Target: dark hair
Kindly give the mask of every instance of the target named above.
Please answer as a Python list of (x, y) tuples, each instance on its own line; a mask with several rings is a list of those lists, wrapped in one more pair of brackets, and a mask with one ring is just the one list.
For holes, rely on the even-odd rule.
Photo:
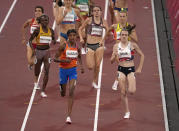
[(93, 9), (96, 7), (100, 9), (101, 12), (102, 10), (103, 9), (99, 6), (98, 5), (94, 5), (92, 8), (92, 11), (93, 13)]
[(47, 18), (49, 22), (49, 17), (45, 14), (41, 15), (41, 16), (37, 18), (38, 23), (40, 24), (41, 22), (42, 17), (43, 18)]
[(44, 12), (44, 8), (41, 6), (36, 6), (35, 9), (40, 8), (42, 12), (43, 14)]
[(120, 33), (120, 35), (123, 31), (127, 31), (129, 35), (129, 32), (127, 28), (125, 26), (124, 29), (123, 27)]
[(67, 32), (67, 36), (68, 36), (72, 33), (78, 34), (77, 33), (75, 29), (69, 29)]
[(133, 25), (128, 24), (130, 25), (126, 26), (126, 30), (129, 32), (129, 36), (132, 32), (132, 30), (136, 28), (136, 25), (135, 24)]

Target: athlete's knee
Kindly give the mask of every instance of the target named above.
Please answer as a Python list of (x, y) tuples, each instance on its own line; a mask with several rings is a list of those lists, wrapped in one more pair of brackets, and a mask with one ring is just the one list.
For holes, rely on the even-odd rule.
[(91, 70), (95, 69), (94, 68), (94, 66), (90, 65), (88, 65), (88, 69)]
[(136, 92), (136, 88), (132, 87), (134, 88), (128, 88), (128, 93), (133, 94)]
[(121, 94), (122, 96), (126, 96), (126, 91), (123, 87), (123, 89), (121, 89)]
[(96, 64), (96, 69), (99, 69), (100, 68), (100, 64)]

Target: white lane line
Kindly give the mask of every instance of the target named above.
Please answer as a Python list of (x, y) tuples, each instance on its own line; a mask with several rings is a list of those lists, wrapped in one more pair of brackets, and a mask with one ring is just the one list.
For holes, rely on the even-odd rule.
[(0, 28), (0, 33), (1, 33), (10, 15), (17, 1), (18, 0), (14, 0), (5, 18)]
[[(30, 112), (34, 99), (36, 92), (36, 86), (34, 86), (30, 101), (28, 107), (23, 121), (22, 126), (20, 131), (24, 131), (25, 129), (26, 124), (29, 116)], [(42, 71), (44, 67), (44, 63), (42, 63), (41, 67), (41, 71), (39, 75), (37, 83), (37, 87), (38, 87), (42, 72)], [(52, 27), (53, 31), (55, 28), (55, 20)]]
[(161, 93), (162, 97), (163, 111), (164, 115), (165, 127), (166, 131), (169, 131), (168, 122), (167, 111), (166, 106), (165, 95), (163, 81), (161, 64), (160, 53), (159, 45), (158, 40), (157, 28), (156, 21), (156, 17), (154, 7), (154, 2), (155, 1), (151, 0), (152, 10), (153, 17), (154, 29), (155, 34), (156, 48), (157, 50), (155, 51), (157, 51), (158, 65), (160, 77), (160, 81)]
[[(103, 58), (100, 64), (100, 69), (98, 79), (98, 86), (96, 100), (95, 116), (94, 121), (94, 127), (93, 131), (97, 131), (98, 119), (99, 108), (100, 94), (101, 86), (102, 72), (103, 62)], [(109, 0), (106, 0), (105, 3), (105, 7), (104, 20), (108, 19), (107, 18), (107, 16), (108, 6)], [(103, 32), (103, 38), (105, 33), (106, 32)]]
[[(21, 131), (24, 131), (27, 121), (27, 120), (29, 116), (30, 112), (33, 102), (36, 92), (36, 86), (34, 86), (30, 101), (25, 115), (23, 123), (21, 129)], [(42, 62), (41, 71), (39, 75), (37, 83), (37, 88), (38, 86), (42, 72), (44, 66), (44, 62), (43, 64)]]

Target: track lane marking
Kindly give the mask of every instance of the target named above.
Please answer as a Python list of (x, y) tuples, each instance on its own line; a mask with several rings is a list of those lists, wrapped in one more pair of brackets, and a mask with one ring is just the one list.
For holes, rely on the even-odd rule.
[[(93, 131), (97, 131), (98, 119), (99, 107), (100, 97), (101, 85), (102, 73), (103, 61), (103, 57), (102, 60), (100, 64), (100, 69), (98, 79), (98, 88), (100, 89), (97, 89), (96, 102), (95, 115), (94, 122), (94, 126)], [(108, 8), (109, 0), (105, 0), (105, 9), (104, 16), (104, 20), (107, 20), (107, 14)], [(105, 30), (103, 33), (103, 38), (105, 34)]]
[[(32, 94), (30, 100), (26, 113), (22, 124), (21, 129), (20, 131), (24, 131), (26, 126), (27, 121), (30, 113), (30, 111), (32, 107), (34, 99), (36, 92), (36, 87), (34, 86)], [(38, 79), (37, 84), (38, 86), (41, 77), (42, 71), (44, 67), (44, 63), (42, 63), (41, 68), (41, 69)], [(53, 31), (55, 28), (56, 21), (55, 23), (55, 20), (52, 27)]]
[(0, 28), (0, 35), (2, 31), (11, 13), (17, 1), (18, 0), (14, 0), (5, 18)]
[(165, 126), (165, 130), (168, 131), (169, 131), (168, 122), (167, 110), (166, 106), (165, 95), (163, 81), (162, 75), (163, 76), (162, 72), (161, 61), (160, 56), (160, 52), (158, 40), (157, 27), (156, 22), (156, 18), (154, 6), (154, 2), (155, 1), (151, 0), (152, 12), (153, 19), (154, 29), (155, 39), (157, 55), (158, 66), (160, 77), (160, 84), (161, 90), (162, 100), (163, 110), (164, 116)]

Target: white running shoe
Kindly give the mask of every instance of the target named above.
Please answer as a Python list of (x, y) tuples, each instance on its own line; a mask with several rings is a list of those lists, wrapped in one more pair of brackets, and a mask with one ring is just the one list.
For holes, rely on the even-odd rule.
[(81, 48), (81, 54), (84, 54), (82, 55), (86, 54), (85, 48)]
[(92, 87), (97, 88), (95, 89), (99, 89), (99, 86), (94, 82), (92, 82)]
[(130, 112), (126, 112), (124, 116), (125, 119), (129, 119), (130, 117)]
[(28, 69), (31, 70), (33, 69), (33, 65), (28, 64)]
[(113, 84), (112, 89), (116, 91), (117, 90), (117, 86), (114, 86)]
[(66, 119), (66, 123), (69, 124), (73, 123), (72, 122), (70, 117), (68, 116)]
[(116, 91), (118, 86), (118, 81), (114, 80), (116, 81), (113, 83), (112, 89)]
[(34, 86), (36, 90), (39, 90), (40, 88), (40, 86), (36, 83), (34, 83)]
[(41, 94), (41, 98), (42, 96), (43, 98), (47, 97), (46, 93), (45, 92), (41, 92), (40, 96)]
[(60, 38), (59, 37), (56, 41), (56, 42), (60, 42)]

